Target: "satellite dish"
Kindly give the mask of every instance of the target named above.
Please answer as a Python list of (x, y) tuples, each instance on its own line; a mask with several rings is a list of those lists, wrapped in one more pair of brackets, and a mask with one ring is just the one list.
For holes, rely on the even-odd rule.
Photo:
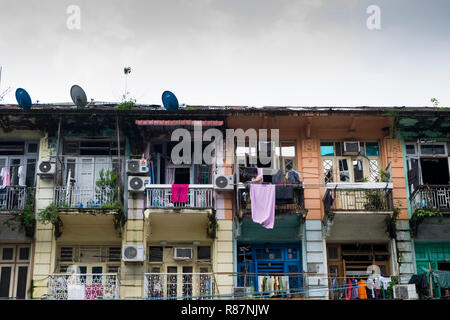
[(162, 101), (164, 106), (166, 110), (177, 110), (179, 106), (179, 105), (178, 101), (176, 97), (172, 92), (168, 91), (164, 91), (162, 95)]
[(79, 107), (85, 107), (87, 104), (87, 97), (84, 91), (81, 87), (77, 85), (73, 85), (71, 88), (70, 93), (71, 93), (71, 97), (75, 105)]
[(19, 105), (22, 109), (27, 110), (31, 109), (32, 105), (31, 97), (30, 96), (27, 92), (27, 91), (21, 88), (18, 88), (15, 93), (16, 99)]

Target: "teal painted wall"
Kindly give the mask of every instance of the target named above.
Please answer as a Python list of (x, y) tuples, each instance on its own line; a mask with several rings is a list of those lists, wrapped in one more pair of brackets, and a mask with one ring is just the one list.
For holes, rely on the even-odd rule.
[(301, 217), (296, 215), (286, 215), (282, 216), (276, 217), (273, 229), (267, 229), (258, 224), (253, 222), (250, 218), (244, 218), (240, 228), (240, 236), (236, 239), (240, 243), (269, 243), (273, 244), (278, 243), (287, 243), (300, 242), (300, 240), (302, 229)]

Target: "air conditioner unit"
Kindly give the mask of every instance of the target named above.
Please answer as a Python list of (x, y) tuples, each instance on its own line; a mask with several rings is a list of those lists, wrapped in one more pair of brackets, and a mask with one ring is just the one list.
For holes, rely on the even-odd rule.
[(145, 258), (144, 251), (144, 245), (124, 245), (122, 249), (122, 259), (123, 261), (132, 262), (144, 262)]
[(233, 287), (233, 298), (246, 298), (251, 296), (251, 288), (249, 287)]
[(417, 300), (418, 296), (416, 290), (415, 284), (410, 284), (406, 285), (394, 285), (393, 290), (394, 295), (394, 299), (411, 300)]
[(146, 187), (151, 184), (150, 183), (150, 177), (138, 176), (129, 176), (128, 179), (128, 191), (131, 192), (144, 192)]
[(132, 174), (144, 174), (149, 172), (149, 168), (148, 165), (147, 160), (141, 160), (127, 160), (126, 169), (127, 167), (127, 173)]
[(360, 142), (358, 141), (346, 141), (348, 142), (344, 142), (344, 154), (349, 155), (356, 155), (360, 154)]
[(56, 163), (53, 163), (49, 161), (41, 161), (38, 163), (37, 174), (40, 176), (44, 178), (54, 177), (56, 170)]
[(234, 176), (232, 175), (218, 175), (214, 177), (214, 188), (220, 190), (233, 190), (234, 188)]
[(192, 248), (174, 248), (174, 257), (172, 257), (176, 260), (188, 260), (192, 259), (193, 253), (193, 252)]

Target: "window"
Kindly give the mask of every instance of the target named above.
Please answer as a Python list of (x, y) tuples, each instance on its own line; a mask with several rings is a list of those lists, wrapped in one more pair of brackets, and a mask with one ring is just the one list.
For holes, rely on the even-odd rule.
[(2, 141), (4, 142), (0, 142), (0, 155), (24, 155), (25, 151), (25, 142), (21, 141)]
[(198, 249), (197, 258), (200, 260), (210, 260), (211, 258), (211, 250), (210, 246), (199, 246)]
[[(100, 140), (102, 141), (94, 140), (80, 140), (82, 141), (64, 140), (63, 151), (64, 155), (101, 156), (117, 156), (117, 141), (111, 140)], [(120, 154), (123, 155), (125, 154), (125, 142), (121, 140), (120, 150)]]
[(446, 151), (445, 144), (421, 144), (420, 146), (420, 150), (422, 155), (446, 155)]
[(119, 247), (110, 247), (109, 250), (108, 261), (111, 262), (120, 262), (121, 260), (121, 248)]
[(295, 170), (297, 166), (296, 165), (296, 149), (295, 142), (281, 142), (280, 144), (281, 146), (275, 148), (275, 163), (272, 168), (277, 168), (286, 171)]
[(2, 249), (2, 253), (1, 260), (6, 261), (14, 260), (14, 247), (5, 247), (3, 248)]
[(31, 246), (23, 245), (11, 245), (0, 247), (0, 298), (10, 298), (25, 299), (29, 280), (29, 273), (30, 247)]
[(162, 262), (163, 260), (163, 247), (159, 246), (151, 246), (149, 249), (149, 261), (152, 262)]
[(416, 148), (415, 144), (406, 144), (406, 151), (407, 155), (415, 155), (416, 153)]
[(366, 182), (364, 181), (375, 182), (379, 180), (379, 146), (377, 142), (359, 142), (359, 146), (360, 150), (358, 154), (351, 155), (344, 152), (344, 144), (341, 142), (321, 142), (320, 146), (320, 150), (322, 158), (322, 168), (323, 180), (325, 183), (338, 182)]

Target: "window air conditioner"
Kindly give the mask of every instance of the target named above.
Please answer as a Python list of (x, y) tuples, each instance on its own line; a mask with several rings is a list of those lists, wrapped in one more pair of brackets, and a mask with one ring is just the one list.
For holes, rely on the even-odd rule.
[(127, 160), (127, 166), (126, 164), (127, 172), (127, 173), (132, 174), (144, 174), (149, 172), (149, 168), (148, 165), (147, 160), (141, 160), (143, 159), (139, 160)]
[(43, 178), (49, 178), (54, 176), (56, 171), (56, 163), (52, 163), (49, 161), (41, 161), (38, 163), (37, 174)]
[(128, 191), (131, 192), (144, 192), (146, 187), (151, 184), (150, 183), (150, 177), (138, 176), (129, 176), (128, 179)]
[(214, 177), (214, 188), (218, 190), (233, 190), (234, 188), (234, 176), (232, 175), (219, 175)]
[(250, 297), (251, 295), (251, 288), (249, 287), (233, 287), (233, 298), (243, 298)]
[(132, 262), (143, 262), (145, 259), (144, 250), (144, 246), (142, 245), (124, 245), (122, 251), (122, 259), (123, 261)]
[(192, 259), (193, 253), (193, 252), (192, 248), (174, 248), (174, 259), (177, 260), (188, 260)]
[(348, 142), (344, 142), (344, 154), (347, 155), (356, 155), (360, 154), (360, 142), (358, 141), (346, 141)]
[(394, 295), (394, 299), (411, 300), (417, 300), (418, 296), (416, 290), (415, 284), (410, 284), (406, 285), (394, 285), (393, 290)]

